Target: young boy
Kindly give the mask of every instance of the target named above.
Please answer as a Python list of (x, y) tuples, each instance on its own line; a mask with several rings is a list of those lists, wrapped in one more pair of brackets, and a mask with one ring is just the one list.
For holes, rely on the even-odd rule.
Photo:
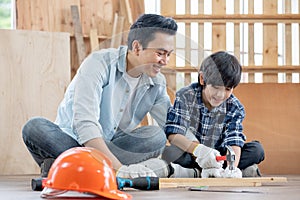
[[(194, 168), (202, 170), (201, 177), (242, 177), (242, 171), (244, 176), (261, 176), (256, 164), (264, 160), (264, 150), (260, 143), (256, 141), (245, 143), (246, 137), (243, 133), (243, 128), (242, 124), (245, 114), (244, 108), (240, 101), (232, 94), (234, 88), (240, 83), (242, 69), (240, 64), (236, 58), (224, 51), (220, 51), (212, 54), (203, 61), (201, 65), (198, 77), (198, 82), (190, 85), (179, 90), (176, 94), (176, 98), (173, 107), (170, 108), (167, 115), (167, 121), (165, 127), (165, 133), (171, 145), (166, 148), (163, 154), (163, 159), (170, 163), (171, 162), (179, 165), (185, 168)], [(235, 168), (228, 173), (228, 169), (222, 170), (223, 162), (216, 161), (216, 156), (225, 155), (227, 151), (226, 145), (231, 146), (235, 153)]]
[[(118, 176), (129, 178), (141, 176), (160, 176), (147, 167), (155, 164), (155, 159), (146, 164), (141, 162), (160, 156), (166, 144), (166, 138), (163, 129), (165, 123), (168, 106), (172, 106), (166, 90), (166, 83), (165, 78), (160, 72), (161, 68), (167, 65), (174, 45), (174, 38), (177, 31), (177, 24), (173, 19), (153, 14), (145, 14), (140, 16), (130, 28), (128, 36), (128, 46), (121, 46), (117, 49), (111, 48), (94, 52), (85, 59), (67, 89), (64, 98), (59, 106), (56, 121), (52, 122), (42, 117), (31, 118), (24, 126), (22, 132), (24, 142), (34, 159), (41, 168), (43, 177), (46, 177), (53, 160), (65, 151), (73, 147), (83, 146), (95, 148), (107, 156), (112, 162)], [(151, 126), (137, 127), (149, 111), (159, 126)]]

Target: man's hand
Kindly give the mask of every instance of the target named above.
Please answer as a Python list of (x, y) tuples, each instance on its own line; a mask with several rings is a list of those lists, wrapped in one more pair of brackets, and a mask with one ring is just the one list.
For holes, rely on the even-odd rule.
[(228, 165), (227, 167), (224, 171), (223, 174), (223, 178), (242, 178), (242, 173), (240, 169), (236, 167), (235, 166), (233, 170), (228, 169), (230, 168), (229, 167)]
[(213, 168), (221, 168), (224, 162), (225, 161), (219, 161), (219, 163), (216, 159), (216, 156), (220, 156), (220, 152), (214, 149), (208, 147), (202, 144), (198, 144), (200, 145), (197, 145), (193, 152), (193, 155), (196, 157), (196, 161), (202, 169)]
[(156, 177), (156, 174), (150, 169), (140, 164), (133, 164), (126, 166), (127, 165), (122, 165), (118, 170), (116, 174), (117, 177), (126, 178), (130, 178), (145, 177), (147, 176), (152, 177)]
[(210, 178), (214, 177), (215, 178), (219, 178), (223, 177), (224, 169), (222, 168), (209, 168), (207, 169), (202, 169), (201, 176), (201, 178)]

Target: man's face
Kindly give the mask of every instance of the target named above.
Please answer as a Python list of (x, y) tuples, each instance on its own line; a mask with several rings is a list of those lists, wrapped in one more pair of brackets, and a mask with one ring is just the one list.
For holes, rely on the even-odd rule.
[(140, 52), (139, 55), (139, 67), (141, 67), (143, 72), (144, 73), (151, 77), (155, 77), (160, 71), (162, 67), (168, 64), (170, 56), (174, 48), (174, 35), (171, 35), (163, 33), (156, 33), (155, 35), (155, 39), (149, 42), (147, 47), (143, 47)]
[(227, 88), (223, 86), (214, 86), (210, 84), (208, 85), (207, 85), (203, 91), (203, 97), (205, 105), (210, 109), (211, 109), (220, 105), (229, 98), (233, 91), (233, 88)]

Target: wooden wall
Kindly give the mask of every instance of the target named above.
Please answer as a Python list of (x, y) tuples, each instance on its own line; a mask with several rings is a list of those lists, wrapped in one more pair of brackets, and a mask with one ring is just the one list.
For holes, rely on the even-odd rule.
[[(234, 14), (227, 15), (225, 0), (196, 0), (196, 1), (182, 0), (185, 4), (185, 13), (178, 15), (176, 11), (176, 0), (161, 0), (161, 14), (173, 17), (179, 23), (183, 24), (184, 30), (183, 34), (184, 46), (177, 48), (168, 68), (163, 71), (167, 78), (168, 91), (173, 97), (179, 82), (182, 86), (191, 83), (193, 73), (197, 73), (199, 63), (213, 51), (226, 50), (228, 42), (233, 43), (234, 47), (232, 53), (242, 61), (244, 73), (247, 77), (246, 82), (253, 83), (258, 72), (263, 74), (263, 84), (241, 84), (235, 92), (244, 104), (246, 108), (245, 131), (249, 140), (258, 139), (262, 141), (266, 149), (266, 160), (261, 164), (262, 172), (267, 174), (292, 173), (300, 174), (298, 167), (299, 163), (299, 151), (296, 147), (296, 142), (300, 143), (295, 136), (300, 128), (297, 122), (299, 118), (299, 83), (292, 85), (292, 72), (299, 75), (300, 69), (299, 64), (292, 64), (292, 23), (300, 24), (300, 14), (291, 14), (291, 0), (285, 0), (285, 14), (277, 14), (278, 4), (275, 0), (262, 0), (263, 8), (262, 14), (255, 14), (254, 5), (257, 2), (253, 0), (243, 1), (248, 4), (248, 14), (244, 14), (240, 8), (241, 1), (233, 1)], [(7, 68), (1, 63), (2, 86), (1, 94), (8, 106), (1, 105), (3, 115), (1, 119), (8, 115), (10, 119), (5, 126), (1, 123), (2, 128), (0, 137), (7, 137), (6, 132), (10, 133), (8, 140), (14, 145), (23, 147), (2, 155), (5, 162), (0, 164), (0, 173), (10, 174), (21, 173), (31, 173), (34, 165), (23, 145), (19, 139), (20, 127), (30, 116), (39, 114), (53, 118), (55, 114), (55, 110), (63, 92), (65, 85), (64, 81), (57, 85), (55, 93), (42, 80), (46, 80), (51, 82), (58, 77), (62, 80), (67, 80), (66, 76), (73, 77), (79, 65), (74, 34), (74, 25), (72, 20), (70, 6), (78, 5), (83, 36), (87, 55), (91, 50), (91, 33), (96, 34), (96, 41), (104, 47), (109, 47), (114, 29), (115, 16), (125, 17), (123, 31), (128, 30), (130, 23), (140, 14), (144, 12), (143, 0), (71, 0), (67, 1), (55, 0), (16, 0), (17, 24), (17, 29), (21, 29), (50, 32), (66, 32), (70, 34), (68, 48), (65, 47), (65, 41), (58, 45), (55, 41), (51, 47), (63, 50), (58, 52), (45, 49), (45, 57), (40, 56), (36, 59), (40, 52), (40, 45), (35, 45), (39, 50), (35, 48), (29, 48), (30, 55), (25, 52), (25, 58), (20, 49), (13, 53), (16, 59), (10, 59), (3, 61), (11, 68)], [(284, 24), (285, 37), (284, 44), (284, 64), (278, 64), (278, 30), (279, 24)], [(262, 43), (263, 49), (259, 54), (254, 51), (255, 37), (255, 27), (256, 23), (261, 23), (263, 27)], [(42, 37), (38, 31), (32, 37), (29, 32), (25, 39), (19, 40), (21, 36), (12, 34), (13, 41), (23, 41), (15, 46), (32, 44), (31, 40), (26, 40), (33, 37), (39, 42), (48, 44), (46, 38)], [(50, 57), (60, 62), (61, 72), (51, 66), (49, 70), (41, 68)], [(51, 98), (47, 92), (41, 95), (33, 94), (30, 88), (34, 88), (39, 81), (41, 85), (51, 91)], [(210, 31), (204, 28), (207, 23), (211, 24), (211, 31), (212, 43), (209, 49), (204, 48), (205, 39), (204, 34)], [(191, 38), (193, 33), (192, 26), (196, 23), (198, 28), (197, 39), (197, 48)], [(20, 169), (21, 161), (11, 154), (17, 154), (29, 161), (27, 167)], [(229, 23), (233, 23), (234, 31), (234, 38), (226, 34), (226, 29)], [(20, 103), (24, 97), (19, 95), (25, 95), (25, 91), (33, 96), (32, 100), (27, 98), (25, 107)], [(240, 37), (243, 24), (248, 26), (248, 38)], [(1, 151), (7, 152), (9, 142), (0, 139)], [(287, 84), (277, 84), (279, 73), (284, 73)], [(1, 44), (1, 52), (12, 47), (7, 44), (8, 40), (1, 37), (6, 46)], [(181, 56), (184, 60), (184, 66), (179, 66), (176, 62), (176, 56)], [(207, 10), (206, 2), (211, 2), (212, 8), (211, 14), (204, 14)], [(247, 40), (248, 49), (241, 49), (242, 44)], [(18, 86), (12, 86), (8, 84), (17, 79)], [(257, 63), (255, 57), (262, 56), (262, 63)], [(28, 82), (28, 73), (32, 71), (32, 81)], [(70, 50), (70, 58), (66, 56), (62, 58), (63, 52), (68, 53)], [(49, 105), (42, 104), (44, 99), (50, 100)], [(196, 7), (198, 14), (192, 14), (191, 10)], [(177, 78), (179, 74), (183, 74), (183, 80)], [(52, 34), (48, 38), (55, 38), (56, 34)], [(20, 91), (12, 88), (25, 88)], [(71, 68), (64, 69), (69, 63)], [(125, 43), (123, 34), (121, 43)], [(179, 55), (179, 50), (183, 50), (183, 54)], [(16, 69), (22, 65), (21, 71)], [(179, 37), (175, 39), (177, 45)], [(19, 109), (23, 116), (19, 116)], [(300, 11), (300, 1), (298, 0), (299, 9)], [(288, 113), (283, 105), (287, 106)], [(294, 54), (299, 58), (300, 54)], [(247, 54), (247, 62), (244, 61)], [(34, 90), (40, 91), (40, 87)], [(197, 2), (197, 7), (193, 5)], [(6, 76), (2, 74), (11, 74)]]
[[(243, 83), (234, 91), (246, 107), (246, 118), (244, 124), (245, 130), (248, 140), (257, 139), (262, 142), (266, 150), (266, 160), (261, 164), (262, 172), (266, 174), (300, 174), (300, 152), (298, 146), (299, 142), (298, 135), (300, 128), (299, 117), (300, 109), (300, 87), (299, 80), (292, 83), (292, 74), (299, 77), (300, 67), (300, 52), (292, 53), (292, 45), (300, 47), (300, 42), (292, 44), (293, 38), (300, 38), (299, 33), (291, 31), (293, 24), (299, 27), (300, 21), (300, 1), (298, 0), (297, 13), (292, 13), (292, 0), (284, 0), (284, 9), (282, 13), (278, 13), (278, 0), (246, 1), (242, 0), (231, 1), (230, 5), (224, 0), (181, 0), (180, 8), (184, 4), (184, 11), (179, 13), (178, 5), (179, 1), (173, 0), (161, 0), (161, 14), (175, 18), (179, 24), (179, 33), (176, 39), (176, 48), (169, 64), (163, 71), (167, 78), (168, 92), (173, 96), (178, 89), (197, 80), (197, 73), (202, 60), (213, 52), (223, 50), (235, 55), (240, 61), (243, 67)], [(262, 13), (257, 14), (256, 5), (262, 3)], [(284, 31), (282, 43), (278, 39), (280, 29)], [(255, 47), (258, 39), (262, 48), (258, 53)], [(262, 34), (257, 36), (257, 26), (262, 26)], [(261, 83), (256, 83), (256, 77), (261, 74), (262, 78)], [(247, 4), (247, 10), (240, 9), (242, 3)], [(228, 14), (227, 6), (231, 7), (232, 13)], [(280, 76), (284, 77), (282, 83), (278, 84)], [(207, 45), (207, 38), (211, 38), (211, 44)], [(227, 30), (233, 27), (232, 33), (228, 34)], [(284, 49), (279, 53), (279, 45)], [(185, 61), (180, 63), (178, 57)], [(195, 33), (193, 26), (197, 28)], [(291, 62), (296, 59), (299, 62)], [(246, 48), (242, 45), (248, 44)]]
[(21, 130), (26, 121), (33, 116), (43, 116), (54, 121), (56, 114), (57, 107), (63, 96), (64, 92), (70, 80), (70, 51), (69, 47), (70, 41), (70, 35), (67, 33), (54, 33), (34, 31), (16, 30), (0, 30), (0, 97), (1, 101), (0, 108), (0, 175), (13, 174), (31, 174), (40, 172), (38, 168), (24, 144), (21, 135)]
[(0, 109), (0, 175), (25, 174), (38, 174), (40, 170), (23, 143), (21, 133), (21, 129), (29, 118), (36, 116), (42, 116), (51, 120), (55, 119), (57, 107), (63, 97), (65, 90), (71, 79), (74, 75), (79, 65), (76, 49), (74, 26), (71, 14), (71, 5), (77, 5), (79, 9), (83, 37), (86, 51), (86, 55), (92, 50), (90, 47), (90, 35), (91, 31), (96, 32), (96, 40), (100, 47), (109, 47), (113, 31), (114, 20), (115, 16), (124, 16), (124, 29), (118, 29), (123, 31), (129, 29), (130, 22), (129, 18), (136, 19), (143, 11), (143, 0), (136, 1), (132, 0), (70, 0), (66, 1), (56, 0), (16, 0), (17, 30), (0, 30), (0, 96), (1, 100)]
[(300, 130), (300, 84), (293, 84), (289, 83), (285, 84), (269, 83), (256, 84), (254, 83), (244, 83), (246, 84), (241, 84), (235, 89), (234, 94), (238, 97), (245, 107), (246, 111), (246, 116), (243, 124), (244, 126), (244, 131), (247, 136), (247, 141), (257, 140), (261, 142), (265, 149), (266, 156), (264, 161), (260, 165), (261, 172), (264, 174), (300, 174), (300, 150), (299, 146), (300, 140), (299, 136)]
[[(71, 12), (71, 5), (75, 5), (78, 6), (83, 37), (85, 45), (85, 56), (89, 54), (92, 51), (90, 37), (91, 32), (95, 33), (100, 48), (110, 47), (113, 30), (115, 14), (124, 18), (124, 22), (123, 26), (120, 30), (125, 32), (129, 29), (131, 21), (136, 19), (140, 14), (144, 13), (144, 0), (70, 0), (66, 1), (58, 0), (16, 0), (17, 25), (17, 29), (36, 30), (54, 32), (66, 32), (70, 33), (71, 39), (70, 48), (71, 46), (71, 78), (73, 77), (80, 63), (76, 49), (75, 37), (75, 30)], [(126, 44), (124, 37), (120, 44)]]

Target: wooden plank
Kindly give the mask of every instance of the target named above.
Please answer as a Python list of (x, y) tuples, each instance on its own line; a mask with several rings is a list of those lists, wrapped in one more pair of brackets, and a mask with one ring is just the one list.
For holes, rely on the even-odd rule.
[[(268, 73), (280, 73), (278, 72), (285, 73), (287, 72), (292, 73), (299, 73), (300, 71), (300, 67), (298, 66), (260, 66), (257, 65), (253, 66), (242, 66), (243, 70), (243, 72), (249, 72), (253, 73), (257, 72)], [(195, 72), (199, 71), (193, 66), (191, 66), (179, 67), (175, 69), (171, 66), (172, 67), (166, 67), (162, 69), (162, 72), (167, 73), (168, 73), (168, 71), (172, 70), (172, 73), (181, 72), (188, 73)]]
[(31, 1), (29, 0), (16, 0), (16, 6), (17, 20), (16, 24), (18, 29), (26, 29), (31, 30), (32, 19), (28, 16), (31, 16)]
[(169, 15), (168, 16), (172, 17), (178, 21), (179, 22), (203, 22), (222, 23), (231, 22), (235, 23), (239, 22), (240, 23), (259, 23), (270, 24), (285, 23), (289, 22), (290, 23), (298, 23), (300, 22), (300, 18), (299, 14), (279, 14), (275, 13), (277, 14), (231, 14), (227, 15), (217, 14), (209, 15), (205, 14), (189, 15), (177, 15), (173, 14)]
[(141, 14), (145, 13), (145, 9), (144, 0), (129, 0), (131, 11), (131, 15), (134, 22)]
[[(240, 51), (241, 53), (240, 46), (240, 23), (234, 23), (234, 54), (239, 61), (240, 59)], [(235, 14), (239, 14), (240, 12), (240, 1), (235, 1), (234, 4), (234, 12)], [(244, 54), (243, 55), (244, 57)]]
[(114, 13), (118, 11), (119, 7), (117, 0), (93, 0), (91, 1), (81, 0), (81, 4), (80, 9), (81, 19), (82, 29), (83, 35), (89, 35), (91, 29), (97, 29), (98, 35), (101, 35), (110, 37), (112, 33), (113, 21), (114, 17)]
[(131, 6), (129, 0), (125, 0), (125, 5), (127, 14), (127, 18), (130, 25), (133, 24), (133, 19), (132, 15)]
[[(185, 24), (185, 58), (184, 57), (185, 62), (185, 66), (187, 66), (191, 65), (191, 30), (191, 24), (192, 23), (188, 22), (186, 23)], [(185, 73), (184, 76), (184, 84), (185, 86), (190, 84), (191, 82), (191, 74), (189, 73)], [(185, 12), (186, 14), (190, 14), (191, 7), (190, 2), (190, 0), (185, 0)]]
[[(254, 23), (249, 23), (248, 26), (248, 65), (252, 66), (255, 65), (254, 54), (255, 56), (254, 47)], [(250, 14), (254, 14), (254, 0), (248, 0), (248, 13)], [(250, 83), (254, 83), (255, 81), (255, 73), (248, 73), (248, 82)]]
[(167, 16), (176, 16), (176, 0), (163, 0), (159, 1), (161, 2), (160, 4), (161, 10), (161, 14)]
[(85, 59), (86, 55), (86, 49), (83, 38), (82, 32), (82, 28), (80, 20), (78, 6), (76, 5), (71, 5), (71, 11), (73, 22), (75, 33), (76, 46), (78, 57), (79, 65)]
[[(204, 55), (204, 23), (199, 22), (198, 25), (198, 46), (199, 50), (198, 57), (198, 65), (199, 67), (202, 62), (205, 56)], [(204, 0), (199, 0), (198, 3), (198, 14), (204, 14)]]
[(119, 16), (116, 12), (115, 15), (113, 29), (111, 41), (111, 47), (116, 48), (121, 45), (122, 41), (122, 36), (124, 27), (124, 23), (125, 19), (123, 16)]
[(91, 29), (90, 32), (90, 40), (91, 52), (97, 50), (99, 50), (99, 43), (97, 29)]
[[(160, 6), (161, 8), (161, 14), (165, 16), (176, 15), (176, 0), (161, 0)], [(176, 90), (177, 90), (176, 85), (176, 73), (173, 72), (175, 71), (168, 72), (164, 73), (165, 77), (166, 75), (167, 87), (171, 93), (175, 94)], [(174, 38), (174, 53), (171, 55), (168, 66), (169, 66), (172, 68), (176, 68), (176, 38)]]
[(261, 186), (265, 183), (286, 183), (288, 178), (284, 177), (260, 177), (258, 178), (160, 178), (159, 181), (159, 186), (161, 189), (164, 188), (168, 188), (187, 187), (208, 186), (215, 186), (236, 187), (252, 187)]
[[(263, 65), (272, 65), (277, 66), (278, 64), (278, 36), (277, 23), (276, 25), (272, 24), (264, 24), (263, 27)], [(264, 0), (263, 3), (263, 10), (264, 14), (277, 14), (277, 1), (271, 0)], [(278, 75), (276, 74), (266, 74), (266, 72), (263, 76), (263, 82), (274, 82), (274, 83), (278, 82)]]
[[(216, 24), (218, 23), (213, 23), (212, 26), (212, 51), (215, 52), (221, 50), (226, 50), (226, 24), (224, 23)], [(213, 7), (212, 14), (215, 15), (222, 15), (226, 16), (226, 1), (220, 0), (212, 0), (212, 9)]]
[[(284, 54), (285, 61), (285, 65), (291, 65), (292, 63), (292, 32), (291, 23), (287, 23), (286, 25), (285, 23), (285, 51), (284, 49), (285, 55)], [(291, 12), (291, 0), (285, 0), (285, 12), (286, 14), (290, 14)], [(292, 75), (291, 73), (287, 73), (285, 74), (286, 78), (286, 82), (292, 83)]]
[(0, 175), (27, 174), (36, 174), (40, 172), (36, 164), (33, 160), (29, 152), (26, 148), (22, 140), (21, 131), (23, 126), (29, 118), (36, 116), (42, 116), (51, 120), (55, 119), (57, 107), (63, 96), (66, 88), (70, 80), (70, 47), (69, 40), (70, 38), (68, 33), (53, 33), (36, 31), (16, 30), (0, 30), (0, 94), (1, 98), (0, 111), (0, 152)]

